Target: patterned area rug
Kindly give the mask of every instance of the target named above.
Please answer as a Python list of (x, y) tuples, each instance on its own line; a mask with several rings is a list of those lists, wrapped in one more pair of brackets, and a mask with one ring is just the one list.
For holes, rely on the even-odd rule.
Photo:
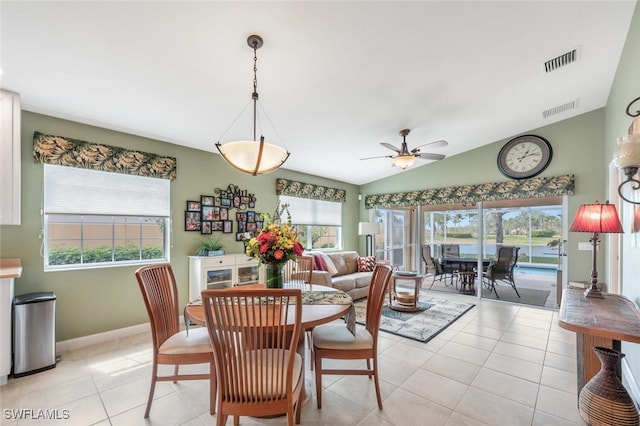
[[(421, 293), (419, 300), (421, 311), (412, 313), (390, 310), (387, 299), (383, 308), (380, 326), (380, 330), (422, 342), (427, 342), (441, 332), (476, 305), (475, 304), (456, 302), (440, 298), (428, 297)], [(356, 322), (363, 325), (366, 314), (366, 299), (361, 299), (354, 303), (356, 310)]]

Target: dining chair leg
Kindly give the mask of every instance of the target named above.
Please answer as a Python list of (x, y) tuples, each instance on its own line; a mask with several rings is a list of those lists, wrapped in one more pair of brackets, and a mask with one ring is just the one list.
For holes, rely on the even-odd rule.
[(378, 406), (381, 411), (383, 408), (381, 395), (379, 383), (378, 372), (377, 357), (373, 357), (373, 367), (374, 365), (373, 372), (375, 388)]
[(179, 365), (176, 364), (174, 368), (174, 378), (173, 382), (174, 384), (177, 383), (178, 379), (177, 381), (179, 370)]
[(219, 426), (225, 426), (227, 421), (228, 415), (218, 414), (216, 421), (216, 425)]
[(317, 408), (321, 410), (322, 404), (322, 357), (317, 357), (317, 353), (314, 360), (315, 364), (315, 378), (316, 390)]
[(213, 415), (216, 413), (216, 407), (217, 385), (217, 379), (215, 371), (215, 362), (212, 361), (210, 364), (210, 403), (210, 414)]
[(155, 388), (158, 368), (156, 363), (154, 361), (154, 364), (152, 368), (152, 378), (150, 388), (149, 395), (146, 408), (144, 415), (145, 419), (149, 417), (149, 415), (153, 399)]

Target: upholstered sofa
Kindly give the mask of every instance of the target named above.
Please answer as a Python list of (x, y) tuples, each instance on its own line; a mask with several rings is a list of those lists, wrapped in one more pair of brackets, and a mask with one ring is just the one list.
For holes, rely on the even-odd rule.
[(354, 300), (364, 298), (368, 296), (369, 285), (375, 263), (375, 257), (362, 257), (355, 251), (340, 251), (327, 253), (311, 251), (305, 254), (314, 256), (314, 269), (312, 277), (312, 283), (335, 288), (343, 291), (349, 294)]

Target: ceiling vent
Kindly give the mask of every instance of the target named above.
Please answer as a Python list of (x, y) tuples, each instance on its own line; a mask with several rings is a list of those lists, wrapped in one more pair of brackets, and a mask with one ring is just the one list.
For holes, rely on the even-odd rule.
[(580, 49), (577, 47), (573, 49), (551, 59), (544, 62), (543, 67), (545, 73), (549, 73), (577, 61), (579, 58)]
[(551, 116), (565, 112), (577, 108), (578, 104), (578, 99), (550, 108), (546, 110), (542, 111), (542, 115), (543, 119), (549, 118)]

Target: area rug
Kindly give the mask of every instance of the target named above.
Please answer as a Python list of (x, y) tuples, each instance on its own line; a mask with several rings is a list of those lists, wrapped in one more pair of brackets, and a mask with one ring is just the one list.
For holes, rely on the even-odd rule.
[[(441, 332), (476, 305), (475, 304), (456, 302), (445, 299), (432, 297), (421, 294), (419, 300), (420, 312), (401, 312), (390, 309), (386, 300), (382, 312), (380, 330), (407, 338), (426, 343)], [(354, 303), (356, 311), (356, 323), (364, 324), (366, 313), (366, 298)]]
[(483, 288), (482, 297), (484, 298), (519, 303), (544, 307), (551, 291), (548, 290), (542, 290), (523, 288), (518, 288), (518, 291), (521, 297), (518, 297), (515, 291), (509, 286), (497, 286), (497, 290), (499, 298), (496, 297), (494, 292)]

